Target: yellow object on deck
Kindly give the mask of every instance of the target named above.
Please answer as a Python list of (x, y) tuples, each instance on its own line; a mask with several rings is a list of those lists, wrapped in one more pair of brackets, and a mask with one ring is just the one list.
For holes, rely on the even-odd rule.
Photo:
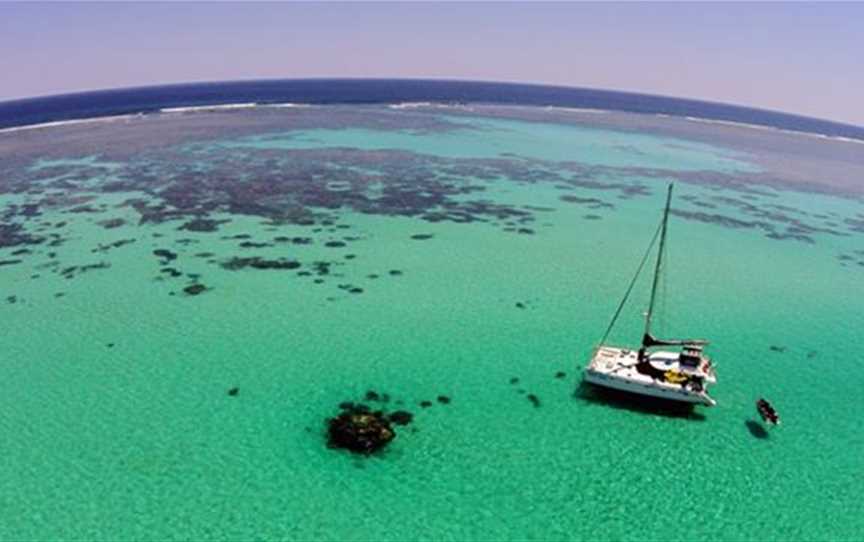
[(677, 371), (669, 370), (664, 373), (664, 378), (667, 382), (674, 383), (681, 383), (687, 380), (687, 376)]

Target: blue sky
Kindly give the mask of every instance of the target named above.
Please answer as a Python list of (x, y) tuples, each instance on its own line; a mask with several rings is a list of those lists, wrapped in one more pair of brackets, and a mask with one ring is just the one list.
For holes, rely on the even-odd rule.
[(52, 3), (0, 3), (0, 100), (89, 89), (207, 80), (336, 76), (359, 77), (436, 77), (533, 82), (636, 91), (749, 105), (864, 125), (864, 61), (864, 4), (839, 3), (693, 4), (641, 3), (481, 3), (184, 3), (112, 4)]

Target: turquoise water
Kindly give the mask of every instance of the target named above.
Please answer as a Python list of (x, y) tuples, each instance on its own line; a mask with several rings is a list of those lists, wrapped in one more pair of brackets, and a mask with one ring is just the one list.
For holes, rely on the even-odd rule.
[[(675, 207), (746, 221), (754, 216), (739, 204), (790, 206), (807, 224), (836, 232), (808, 232), (812, 242), (766, 238), (765, 230), (673, 216), (661, 332), (709, 337), (720, 380), (712, 392), (719, 405), (682, 418), (583, 396), (578, 374), (603, 332), (659, 220), (665, 182), (647, 170), (751, 172), (759, 168), (739, 151), (651, 135), (463, 116), (452, 131), (383, 130), (360, 126), (200, 136), (122, 157), (114, 146), (101, 153), (74, 149), (19, 168), (4, 190), (5, 224), (18, 224), (45, 242), (0, 247), (0, 260), (23, 260), (0, 266), (4, 302), (0, 447), (0, 540), (282, 539), (395, 540), (603, 539), (860, 540), (864, 439), (860, 427), (864, 300), (861, 234), (843, 222), (862, 214), (861, 200), (749, 186), (752, 192), (677, 180)], [(324, 447), (323, 422), (343, 400), (361, 401), (367, 389), (386, 393), (415, 416), (383, 454), (363, 459)], [(234, 256), (298, 260), (307, 271), (315, 261), (331, 261), (329, 275), (297, 275), (298, 270), (226, 269), (219, 264)], [(637, 341), (649, 284), (642, 280), (612, 337), (620, 344)], [(447, 193), (443, 206), (466, 212), (465, 201), (498, 205), (489, 211), (472, 207), (470, 222), (428, 220), (442, 206), (419, 199), (467, 185), (476, 190)], [(784, 424), (758, 436), (746, 423), (759, 420), (752, 403), (763, 394), (779, 409)], [(183, 209), (168, 191), (175, 187), (218, 205), (206, 211)], [(306, 211), (327, 210), (310, 225), (274, 216), (302, 204)], [(129, 198), (164, 203), (168, 212), (146, 221)], [(193, 216), (225, 221), (214, 231), (177, 230)], [(313, 184), (340, 201), (340, 208), (327, 208)], [(64, 268), (101, 262), (111, 266), (63, 274)], [(164, 265), (151, 251), (167, 248), (178, 256)], [(39, 202), (40, 216), (22, 216), (20, 205)], [(182, 292), (192, 282), (210, 288), (196, 297)], [(306, 245), (272, 241), (279, 237), (309, 237)], [(523, 163), (547, 175), (527, 179)], [(176, 279), (160, 270), (168, 266), (184, 274)], [(293, 183), (298, 188), (274, 193), (272, 187)], [(134, 185), (106, 189), (120, 178)], [(70, 212), (84, 203), (96, 212)], [(240, 247), (242, 240), (273, 245)], [(52, 231), (65, 240), (50, 247)], [(124, 238), (135, 241), (99, 251)], [(41, 190), (12, 190), (21, 183)], [(106, 228), (108, 218), (127, 222)]]
[(575, 161), (591, 165), (657, 167), (669, 167), (680, 170), (703, 170), (728, 171), (754, 169), (750, 164), (737, 159), (734, 152), (701, 143), (666, 137), (660, 138), (648, 135), (574, 126), (547, 124), (538, 130), (538, 124), (512, 120), (484, 119), (466, 124), (461, 117), (441, 117), (457, 123), (462, 128), (446, 133), (405, 130), (385, 132), (367, 129), (323, 129), (248, 137), (225, 142), (225, 147), (265, 149), (344, 147), (364, 149), (401, 149), (450, 158), (493, 158), (508, 153), (544, 160)]

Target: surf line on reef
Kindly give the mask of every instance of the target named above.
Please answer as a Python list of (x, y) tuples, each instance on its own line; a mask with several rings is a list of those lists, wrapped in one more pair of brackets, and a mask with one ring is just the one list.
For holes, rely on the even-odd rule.
[(224, 104), (164, 108), (154, 111), (131, 113), (119, 115), (101, 116), (53, 121), (5, 128), (0, 128), (0, 134), (57, 127), (91, 123), (103, 123), (140, 120), (153, 115), (164, 115), (198, 113), (264, 108), (284, 109), (295, 108), (312, 108), (315, 104), (308, 104), (291, 102), (279, 103), (263, 103), (252, 102), (248, 103)]

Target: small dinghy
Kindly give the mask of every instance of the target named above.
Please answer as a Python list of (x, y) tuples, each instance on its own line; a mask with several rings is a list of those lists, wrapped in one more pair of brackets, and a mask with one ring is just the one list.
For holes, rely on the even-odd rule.
[(763, 421), (772, 425), (780, 425), (780, 421), (779, 416), (773, 406), (764, 398), (761, 398), (756, 401), (756, 407)]

